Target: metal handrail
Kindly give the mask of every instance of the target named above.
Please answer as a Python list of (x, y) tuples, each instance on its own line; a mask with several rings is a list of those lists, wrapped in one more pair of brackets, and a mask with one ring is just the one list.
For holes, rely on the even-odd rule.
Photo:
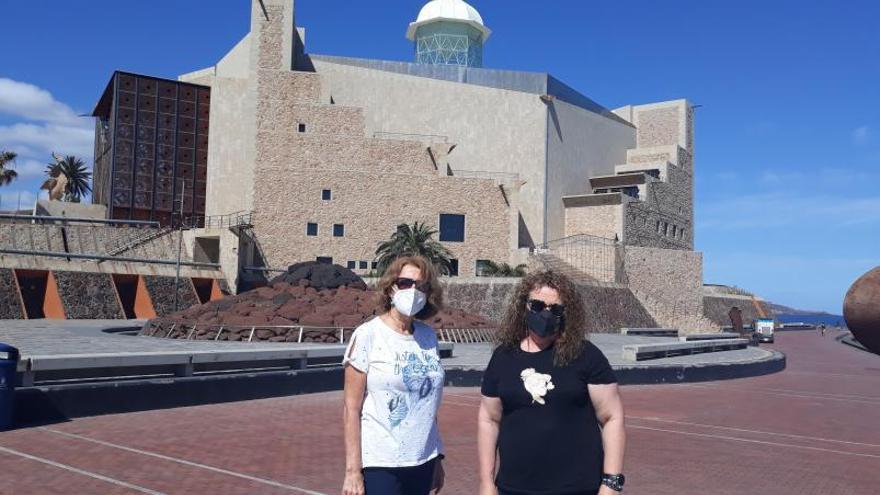
[(401, 133), (378, 131), (373, 133), (373, 137), (377, 139), (396, 139), (403, 138), (405, 141), (408, 138), (439, 138), (439, 141), (444, 143), (448, 142), (449, 137), (444, 135), (425, 134), (409, 133)]
[(449, 176), (453, 177), (468, 178), (476, 178), (500, 180), (508, 180), (513, 181), (518, 180), (520, 177), (519, 173), (472, 170), (468, 170), (450, 169), (451, 173)]
[[(159, 319), (149, 322), (144, 329), (144, 334), (151, 337), (170, 338), (176, 331), (186, 335), (186, 340), (192, 340), (196, 328), (207, 328), (209, 333), (216, 329), (217, 333), (213, 336), (213, 340), (219, 340), (220, 335), (224, 332), (245, 330), (250, 332), (245, 342), (254, 342), (253, 337), (258, 330), (287, 330), (287, 335), (294, 331), (298, 332), (296, 343), (302, 343), (304, 337), (310, 332), (338, 332), (337, 340), (341, 343), (346, 343), (346, 338), (351, 336), (356, 327), (318, 327), (302, 325), (235, 325), (215, 323), (207, 324), (196, 321), (187, 321), (167, 319)], [(438, 336), (441, 341), (448, 341), (449, 335), (456, 336), (467, 342), (483, 342), (491, 340), (491, 332), (495, 331), (496, 327), (485, 327), (481, 328), (443, 328), (437, 329)], [(160, 337), (155, 334), (162, 328), (162, 324), (171, 324), (170, 328)]]
[(69, 223), (73, 222), (80, 223), (88, 223), (100, 225), (124, 225), (159, 228), (159, 222), (153, 221), (126, 220), (106, 219), (99, 219), (68, 217), (29, 215), (22, 215), (0, 214), (0, 220), (23, 220), (34, 223), (55, 222)]

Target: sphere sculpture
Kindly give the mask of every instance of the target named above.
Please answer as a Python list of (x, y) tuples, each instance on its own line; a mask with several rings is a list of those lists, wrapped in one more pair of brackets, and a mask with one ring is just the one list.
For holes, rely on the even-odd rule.
[(868, 349), (876, 354), (880, 354), (880, 265), (861, 277), (851, 286), (846, 295), (843, 309), (846, 322), (849, 329), (857, 340)]

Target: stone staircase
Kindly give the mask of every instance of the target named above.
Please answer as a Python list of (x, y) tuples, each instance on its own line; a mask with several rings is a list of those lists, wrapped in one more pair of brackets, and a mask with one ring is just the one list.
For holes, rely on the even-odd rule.
[(159, 229), (144, 229), (135, 236), (127, 240), (120, 246), (112, 248), (108, 248), (108, 255), (113, 256), (132, 256), (136, 253), (151, 254), (154, 256), (160, 256), (161, 260), (170, 253), (175, 252), (176, 247), (170, 234), (174, 231), (171, 227), (164, 227)]
[(540, 268), (564, 274), (575, 283), (584, 284), (590, 284), (600, 281), (595, 277), (591, 276), (571, 264), (560, 257), (550, 252), (535, 252), (532, 257), (540, 266)]

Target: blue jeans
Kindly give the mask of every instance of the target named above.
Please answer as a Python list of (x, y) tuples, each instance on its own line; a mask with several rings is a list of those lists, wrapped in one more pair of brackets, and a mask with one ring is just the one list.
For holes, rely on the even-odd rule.
[(432, 485), (436, 458), (421, 465), (410, 467), (390, 468), (372, 467), (364, 468), (363, 472), (366, 495), (428, 495)]

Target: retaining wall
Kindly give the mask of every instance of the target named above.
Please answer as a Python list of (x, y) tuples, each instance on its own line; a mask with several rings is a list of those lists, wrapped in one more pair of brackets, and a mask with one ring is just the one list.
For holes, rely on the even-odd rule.
[(10, 269), (0, 268), (0, 319), (22, 319), (24, 314), (23, 309), (14, 278), (14, 272)]
[[(706, 317), (718, 325), (727, 326), (731, 325), (731, 321), (728, 313), (734, 307), (739, 308), (742, 312), (742, 320), (744, 325), (749, 325), (752, 321), (761, 317), (758, 312), (753, 299), (749, 296), (727, 295), (720, 296), (712, 295), (703, 296), (703, 312)], [(761, 305), (768, 314), (766, 307), (760, 299), (757, 303)]]

